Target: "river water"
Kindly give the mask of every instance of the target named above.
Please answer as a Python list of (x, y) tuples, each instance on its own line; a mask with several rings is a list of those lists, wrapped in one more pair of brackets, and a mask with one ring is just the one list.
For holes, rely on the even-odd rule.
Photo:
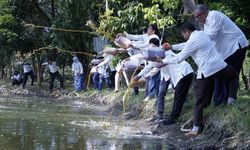
[(0, 150), (64, 150), (68, 149), (77, 150), (133, 150), (131, 149), (140, 150), (148, 150), (175, 149), (169, 145), (162, 139), (154, 137), (137, 134), (136, 136), (131, 134), (118, 134), (120, 133), (118, 129), (130, 131), (130, 128), (120, 127), (115, 124), (119, 124), (120, 120), (114, 117), (111, 117), (104, 113), (82, 102), (75, 100), (56, 100), (40, 98), (18, 99), (20, 98), (0, 98)]

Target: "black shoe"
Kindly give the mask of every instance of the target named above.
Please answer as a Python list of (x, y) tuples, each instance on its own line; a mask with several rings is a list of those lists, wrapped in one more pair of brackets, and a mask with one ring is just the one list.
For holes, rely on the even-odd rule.
[(176, 123), (173, 119), (160, 119), (160, 121), (159, 119), (157, 123), (159, 124), (166, 125), (170, 125)]
[(176, 123), (173, 119), (165, 119), (165, 121), (163, 121), (163, 124), (166, 125), (170, 125)]

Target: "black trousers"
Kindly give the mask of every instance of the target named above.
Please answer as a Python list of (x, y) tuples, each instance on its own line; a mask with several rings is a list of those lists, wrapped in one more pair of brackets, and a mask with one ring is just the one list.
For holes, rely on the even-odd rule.
[(170, 114), (170, 118), (174, 120), (178, 118), (180, 115), (183, 105), (185, 101), (190, 87), (192, 82), (193, 77), (193, 73), (191, 73), (187, 75), (182, 78), (178, 83), (175, 88), (174, 96), (174, 100), (171, 113)]
[(20, 86), (21, 82), (22, 83), (21, 79), (20, 81), (15, 79), (12, 80), (12, 85), (15, 86), (15, 85)]
[(50, 85), (50, 90), (52, 91), (53, 90), (53, 86), (55, 78), (57, 78), (59, 80), (60, 84), (60, 88), (63, 88), (63, 80), (61, 76), (58, 71), (54, 73), (51, 73), (50, 71), (50, 78), (51, 76)]
[[(170, 119), (172, 119), (174, 120), (178, 118), (179, 117), (188, 92), (191, 84), (192, 83), (193, 73), (191, 73), (185, 76), (179, 81), (174, 89), (175, 89), (174, 96), (174, 100), (171, 113), (170, 114)], [(157, 115), (161, 117), (162, 115), (163, 117), (164, 109), (164, 103), (165, 99), (164, 98), (166, 94), (168, 86), (169, 86), (170, 82), (168, 81), (161, 80), (158, 97), (157, 100)]]
[(194, 109), (194, 125), (197, 126), (202, 126), (203, 124), (203, 109), (207, 107), (211, 102), (212, 97), (214, 92), (214, 79), (216, 78), (223, 79), (227, 79), (229, 82), (229, 95), (234, 96), (237, 94), (237, 89), (235, 89), (234, 82), (237, 77), (237, 72), (235, 68), (229, 65), (228, 64), (225, 68), (211, 76), (207, 77), (208, 78), (197, 79), (195, 85), (195, 95), (196, 101)]
[[(213, 100), (216, 105), (218, 105), (222, 103), (227, 103), (228, 97), (232, 97), (232, 98), (237, 99), (237, 95), (233, 96), (231, 95), (229, 95), (229, 81), (225, 79), (217, 78), (215, 78), (215, 84), (214, 95)], [(246, 48), (241, 48), (239, 49), (233, 54), (226, 59), (225, 62), (230, 65), (236, 68), (238, 75), (234, 82), (236, 89), (237, 90), (238, 90), (239, 84), (239, 75), (243, 65), (243, 62), (245, 58), (247, 48), (245, 47)]]
[(34, 85), (34, 78), (35, 80), (34, 72), (31, 70), (30, 72), (24, 73), (23, 82), (22, 86), (24, 89), (28, 79), (28, 76), (32, 77), (31, 78), (31, 85)]

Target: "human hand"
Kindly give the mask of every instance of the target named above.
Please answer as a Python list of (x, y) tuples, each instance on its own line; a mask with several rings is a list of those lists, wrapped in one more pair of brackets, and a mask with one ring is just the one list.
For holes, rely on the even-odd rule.
[(138, 81), (140, 78), (140, 76), (135, 76), (135, 78), (134, 76), (132, 80), (134, 81)]
[(157, 56), (155, 61), (158, 62), (162, 62), (162, 58), (158, 56)]
[(163, 49), (168, 50), (172, 48), (172, 46), (168, 43), (166, 42), (162, 45)]

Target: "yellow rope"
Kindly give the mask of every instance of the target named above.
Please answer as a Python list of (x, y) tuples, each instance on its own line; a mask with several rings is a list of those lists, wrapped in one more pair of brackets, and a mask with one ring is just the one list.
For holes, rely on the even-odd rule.
[(31, 24), (24, 24), (25, 27), (29, 27), (38, 28), (44, 29), (46, 28), (56, 31), (68, 32), (81, 33), (87, 33), (96, 35), (101, 34), (105, 36), (111, 41), (115, 40), (114, 39), (110, 34), (110, 33), (104, 31), (95, 26), (95, 24), (91, 22), (86, 23), (94, 30), (97, 32), (92, 32), (83, 30), (79, 30), (67, 29), (60, 28), (50, 27), (43, 26)]
[(70, 32), (81, 33), (83, 33), (96, 34), (93, 32), (83, 30), (79, 30), (67, 29), (58, 28), (50, 27), (43, 26), (31, 24), (26, 24), (23, 26), (27, 27), (40, 28), (45, 29), (46, 28), (57, 31)]
[(31, 54), (35, 54), (37, 52), (44, 50), (53, 50), (54, 49), (59, 51), (60, 52), (61, 51), (62, 52), (74, 54), (81, 54), (89, 56), (94, 57), (95, 55), (84, 52), (78, 52), (67, 50), (62, 49), (55, 47), (44, 47), (37, 49), (33, 50), (33, 53)]

